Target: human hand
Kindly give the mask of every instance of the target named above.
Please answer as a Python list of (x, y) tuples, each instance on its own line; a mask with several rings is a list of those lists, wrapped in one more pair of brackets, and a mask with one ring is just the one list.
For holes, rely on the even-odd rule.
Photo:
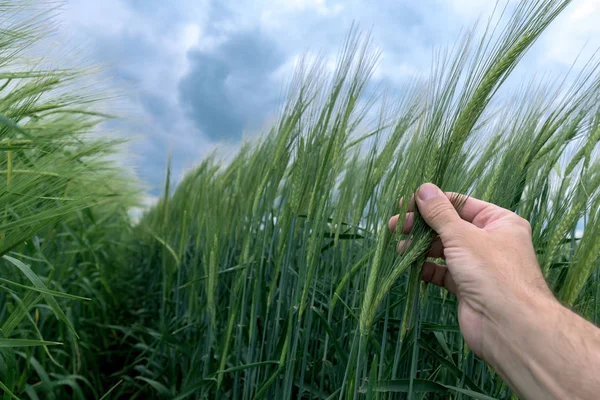
[[(422, 279), (445, 288), (456, 295), (459, 302), (458, 315), (461, 331), (467, 343), (474, 352), (488, 362), (493, 362), (494, 356), (498, 351), (497, 337), (503, 333), (502, 329), (515, 321), (518, 314), (531, 304), (542, 302), (557, 303), (543, 278), (532, 243), (531, 228), (528, 222), (513, 212), (483, 201), (472, 198), (462, 199), (462, 207), (458, 212), (450, 200), (460, 195), (443, 192), (433, 184), (423, 184), (416, 193), (416, 205), (424, 220), (439, 236), (433, 243), (427, 257), (445, 258), (446, 266), (426, 260), (422, 270)], [(404, 233), (410, 233), (414, 223), (414, 198), (406, 214), (403, 229)], [(394, 230), (398, 223), (398, 215), (389, 220), (389, 229)], [(403, 241), (397, 246), (400, 252), (408, 247)]]

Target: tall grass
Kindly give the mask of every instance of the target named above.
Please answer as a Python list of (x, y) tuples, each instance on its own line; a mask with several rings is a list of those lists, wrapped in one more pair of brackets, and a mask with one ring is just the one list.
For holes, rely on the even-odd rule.
[[(529, 47), (569, 2), (520, 2), (505, 24), (489, 23), (480, 39), (471, 32), (451, 51), (437, 54), (431, 78), (408, 92), (400, 104), (391, 105), (365, 91), (377, 60), (368, 39), (353, 31), (345, 43), (334, 72), (328, 75), (319, 64), (300, 64), (278, 122), (260, 142), (247, 144), (227, 166), (212, 158), (206, 159), (179, 184), (173, 196), (166, 196), (137, 226), (138, 244), (134, 264), (140, 277), (152, 274), (143, 304), (160, 304), (153, 330), (138, 333), (137, 341), (147, 346), (136, 366), (160, 394), (182, 398), (351, 398), (426, 397), (433, 393), (440, 397), (511, 398), (511, 393), (498, 377), (466, 347), (460, 336), (456, 316), (456, 300), (439, 289), (420, 284), (420, 268), (434, 235), (419, 218), (410, 236), (411, 244), (401, 258), (395, 251), (398, 235), (391, 235), (385, 222), (391, 215), (407, 211), (398, 207), (398, 198), (410, 196), (422, 182), (433, 181), (446, 190), (471, 194), (513, 210), (533, 222), (534, 242), (546, 277), (561, 299), (589, 318), (598, 318), (594, 277), (598, 267), (597, 230), (600, 166), (597, 155), (599, 75), (594, 61), (569, 85), (530, 85), (507, 100), (493, 98)], [(587, 225), (581, 238), (573, 234), (584, 217)]]
[(43, 69), (43, 60), (33, 61), (30, 50), (48, 35), (47, 24), (53, 16), (47, 10), (48, 5), (20, 4), (10, 1), (0, 1), (2, 28), (0, 32), (0, 257), (0, 386), (5, 398), (16, 398), (18, 393), (34, 398), (55, 398), (55, 392), (68, 390), (84, 399), (82, 386), (86, 385), (94, 392), (101, 384), (100, 380), (91, 384), (86, 364), (90, 361), (81, 358), (95, 344), (87, 341), (78, 327), (90, 312), (96, 316), (103, 311), (99, 303), (107, 297), (99, 292), (110, 290), (110, 270), (115, 258), (110, 255), (123, 228), (128, 226), (126, 211), (135, 201), (136, 184), (129, 173), (116, 167), (112, 157), (119, 142), (96, 133), (97, 127), (109, 117), (93, 111), (103, 96), (101, 92), (84, 87), (83, 74), (72, 70)]
[[(85, 134), (105, 117), (79, 110), (84, 101), (49, 100), (53, 92), (41, 83), (49, 76), (61, 81), (72, 73), (51, 71), (24, 77), (21, 85), (30, 82), (35, 113), (23, 111), (13, 102), (1, 102), (7, 135), (4, 152), (5, 222), (1, 231), (8, 232), (4, 268), (13, 270), (10, 280), (3, 272), (0, 321), (6, 321), (2, 327), (0, 376), (5, 392), (29, 398), (152, 398), (317, 399), (376, 398), (513, 398), (510, 390), (492, 370), (468, 349), (458, 330), (456, 299), (441, 289), (420, 283), (420, 268), (434, 235), (418, 216), (410, 236), (388, 232), (389, 216), (407, 211), (397, 200), (410, 196), (422, 182), (433, 181), (445, 190), (467, 193), (510, 209), (531, 221), (535, 248), (546, 278), (559, 299), (598, 324), (599, 308), (600, 161), (598, 151), (600, 113), (598, 64), (593, 60), (572, 82), (545, 85), (533, 82), (508, 98), (496, 94), (522, 57), (569, 1), (526, 1), (498, 13), (506, 17), (467, 34), (451, 51), (437, 53), (429, 79), (414, 85), (395, 104), (369, 85), (378, 57), (368, 37), (353, 29), (343, 46), (334, 71), (329, 74), (322, 61), (299, 63), (276, 123), (260, 140), (245, 144), (229, 163), (222, 163), (216, 154), (201, 161), (173, 190), (168, 168), (163, 198), (133, 227), (124, 212), (135, 198), (126, 177), (112, 168), (104, 156), (116, 143)], [(401, 257), (396, 253), (397, 240), (410, 238), (410, 245)], [(13, 148), (18, 141), (32, 140), (24, 148)]]

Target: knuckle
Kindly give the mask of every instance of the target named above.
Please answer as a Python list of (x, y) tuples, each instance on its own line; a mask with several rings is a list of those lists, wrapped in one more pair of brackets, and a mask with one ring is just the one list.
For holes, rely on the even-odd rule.
[(517, 221), (519, 226), (523, 229), (524, 229), (526, 233), (530, 236), (532, 235), (532, 228), (530, 222), (526, 219), (519, 216)]
[(430, 206), (428, 212), (427, 211), (428, 216), (431, 220), (440, 221), (442, 222), (448, 219), (448, 212), (451, 211), (451, 205), (448, 203), (440, 202), (436, 202)]

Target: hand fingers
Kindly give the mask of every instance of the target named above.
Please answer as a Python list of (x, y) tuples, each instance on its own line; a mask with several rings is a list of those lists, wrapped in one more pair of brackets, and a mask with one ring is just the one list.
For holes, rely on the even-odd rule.
[(456, 225), (463, 221), (454, 207), (446, 195), (436, 186), (432, 184), (424, 184), (418, 190), (416, 198), (416, 202), (420, 213), (426, 223), (444, 239), (446, 235), (456, 231)]
[[(407, 210), (409, 212), (414, 212), (414, 196), (413, 194), (410, 198)], [(403, 203), (403, 199), (402, 197), (399, 201), (399, 207), (402, 208)]]
[[(411, 230), (414, 224), (414, 213), (407, 213), (405, 216), (403, 227), (403, 232), (404, 234), (408, 234)], [(395, 215), (389, 220), (388, 225), (389, 228), (391, 232), (395, 231), (398, 223), (399, 215)]]
[[(444, 248), (442, 243), (440, 239), (436, 238), (432, 243), (432, 245), (426, 256), (432, 258), (444, 258)], [(398, 242), (397, 250), (399, 254), (404, 254), (408, 249), (411, 243), (411, 239), (406, 239), (408, 240), (403, 240)]]
[[(483, 228), (482, 224), (477, 222), (476, 217), (481, 214), (484, 210), (488, 210), (491, 208), (499, 208), (498, 206), (475, 198), (452, 192), (444, 192), (445, 196), (450, 200), (455, 207), (459, 209), (458, 212), (459, 216), (465, 221), (473, 223), (479, 228)], [(414, 196), (411, 196), (408, 206), (408, 213), (414, 212), (415, 208)], [(404, 199), (400, 199), (400, 207), (401, 207)]]
[(428, 261), (424, 263), (422, 270), (422, 281), (429, 282), (446, 289), (452, 293), (457, 294), (457, 287), (447, 267), (433, 262)]

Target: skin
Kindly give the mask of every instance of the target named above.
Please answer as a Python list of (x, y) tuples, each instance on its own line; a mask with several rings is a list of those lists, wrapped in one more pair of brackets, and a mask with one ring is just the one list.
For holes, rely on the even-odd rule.
[[(524, 399), (600, 399), (600, 329), (560, 304), (547, 286), (538, 263), (532, 241), (530, 223), (513, 212), (483, 201), (472, 198), (467, 198), (458, 212), (449, 200), (457, 194), (443, 192), (433, 184), (423, 184), (417, 192), (416, 199), (412, 199), (403, 226), (404, 233), (409, 233), (413, 225), (415, 204), (425, 221), (439, 235), (428, 255), (433, 258), (445, 258), (445, 266), (428, 261), (423, 265), (422, 279), (445, 288), (458, 297), (458, 317), (461, 331), (469, 347), (496, 370), (513, 390)], [(389, 222), (390, 229), (395, 231), (399, 216), (393, 216)], [(401, 242), (398, 247), (399, 251), (407, 247)]]

